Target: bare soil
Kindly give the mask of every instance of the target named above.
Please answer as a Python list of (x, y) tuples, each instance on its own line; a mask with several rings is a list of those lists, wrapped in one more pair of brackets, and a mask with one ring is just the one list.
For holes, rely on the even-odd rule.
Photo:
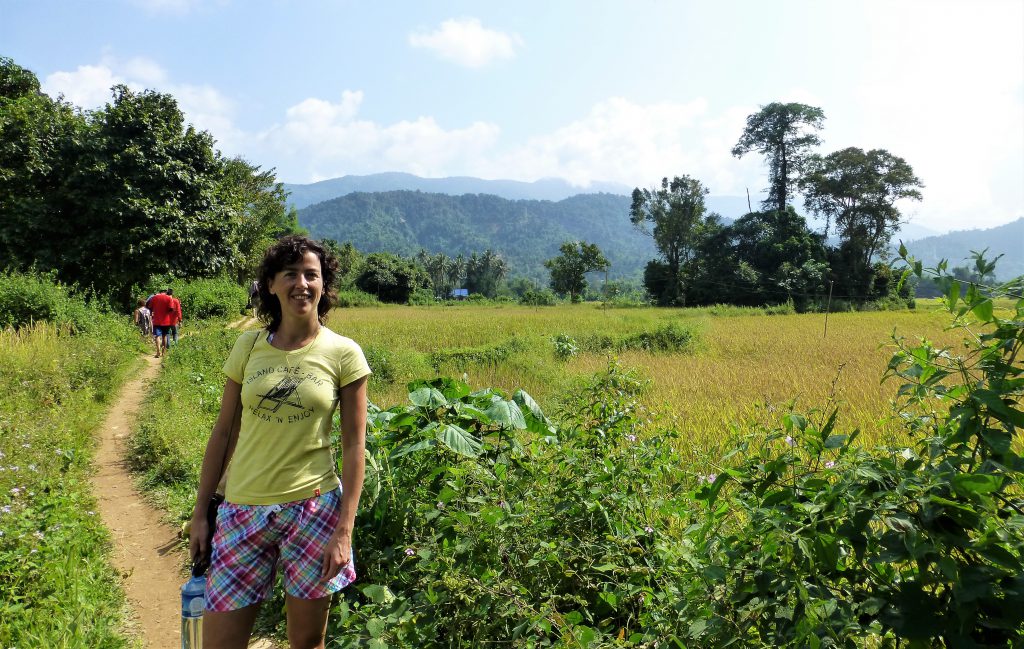
[[(110, 531), (114, 543), (113, 563), (124, 576), (123, 583), (134, 617), (127, 626), (147, 649), (177, 649), (180, 645), (180, 588), (187, 576), (184, 570), (186, 557), (179, 542), (180, 529), (164, 522), (162, 513), (147, 504), (136, 490), (124, 459), (127, 440), (134, 426), (151, 383), (159, 374), (160, 360), (147, 353), (142, 371), (125, 383), (99, 431), (99, 446), (95, 461), (96, 472), (93, 483), (102, 520)], [(253, 641), (249, 646), (270, 649), (276, 646), (265, 640)]]

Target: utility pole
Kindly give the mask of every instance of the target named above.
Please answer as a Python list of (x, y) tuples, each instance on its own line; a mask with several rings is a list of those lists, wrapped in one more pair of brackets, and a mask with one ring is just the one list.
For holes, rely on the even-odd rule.
[(746, 190), (747, 199), (748, 205), (748, 213), (752, 213), (753, 211), (751, 205), (749, 192), (749, 188), (745, 188)]
[(833, 281), (829, 280), (829, 293), (826, 310), (824, 328), (823, 338), (827, 336), (827, 327), (828, 317), (830, 309), (831, 297), (832, 297)]

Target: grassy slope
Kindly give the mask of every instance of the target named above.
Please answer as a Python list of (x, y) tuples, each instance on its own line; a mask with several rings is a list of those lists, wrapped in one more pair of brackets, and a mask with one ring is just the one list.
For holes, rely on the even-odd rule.
[(126, 609), (118, 577), (108, 560), (110, 538), (97, 516), (89, 479), (91, 456), (96, 443), (92, 431), (101, 421), (108, 403), (138, 350), (137, 335), (127, 323), (122, 329), (115, 325), (103, 335), (68, 336), (45, 324), (19, 333), (0, 331), (0, 647), (125, 647), (133, 643), (123, 635)]

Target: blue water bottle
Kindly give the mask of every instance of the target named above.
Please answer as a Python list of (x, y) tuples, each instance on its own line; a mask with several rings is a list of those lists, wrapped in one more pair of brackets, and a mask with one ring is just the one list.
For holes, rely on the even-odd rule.
[(182, 600), (181, 639), (181, 649), (202, 649), (202, 617), (205, 606), (205, 595), (206, 579), (205, 575), (193, 576), (182, 586), (181, 593)]

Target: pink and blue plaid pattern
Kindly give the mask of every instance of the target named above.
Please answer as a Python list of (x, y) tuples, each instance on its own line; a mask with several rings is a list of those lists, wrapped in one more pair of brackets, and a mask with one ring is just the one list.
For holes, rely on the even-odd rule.
[(241, 505), (224, 502), (218, 512), (218, 526), (212, 542), (213, 549), (206, 593), (206, 609), (212, 611), (236, 610), (269, 599), (275, 581), (276, 567), (280, 563), (285, 590), (289, 595), (303, 599), (317, 599), (339, 591), (355, 580), (354, 558), (329, 582), (320, 584), (320, 574), (324, 548), (332, 535), (339, 520), (341, 507), (341, 488), (318, 496), (280, 505)]

